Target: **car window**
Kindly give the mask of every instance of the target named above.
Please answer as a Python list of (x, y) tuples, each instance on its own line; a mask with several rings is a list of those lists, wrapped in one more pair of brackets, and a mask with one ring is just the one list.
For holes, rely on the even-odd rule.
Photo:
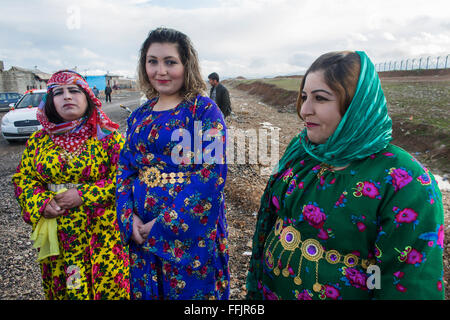
[(19, 103), (17, 104), (16, 109), (25, 108), (26, 108), (30, 105), (34, 106), (32, 107), (37, 107), (45, 94), (45, 92), (41, 92), (43, 93), (34, 93), (25, 95)]
[(7, 99), (6, 94), (7, 93), (0, 93), (0, 100), (6, 100)]
[(9, 99), (16, 99), (20, 98), (20, 95), (16, 93), (9, 93), (8, 96)]

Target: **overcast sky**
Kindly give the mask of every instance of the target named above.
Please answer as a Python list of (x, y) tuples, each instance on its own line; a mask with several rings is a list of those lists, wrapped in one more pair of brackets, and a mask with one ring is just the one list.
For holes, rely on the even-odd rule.
[(1, 15), (0, 26), (0, 60), (4, 61), (5, 69), (15, 66), (38, 69), (50, 73), (63, 68), (76, 68), (80, 73), (97, 74), (108, 72), (135, 77), (139, 48), (150, 30), (162, 26), (174, 28), (183, 32), (189, 36), (198, 52), (204, 77), (215, 70), (222, 78), (243, 76), (248, 78), (292, 74), (302, 74), (314, 59), (326, 52), (340, 50), (365, 50), (374, 63), (412, 58), (446, 56), (450, 53), (450, 2), (446, 0), (235, 0), (84, 0), (72, 1), (50, 0), (39, 1), (21, 0), (0, 0)]

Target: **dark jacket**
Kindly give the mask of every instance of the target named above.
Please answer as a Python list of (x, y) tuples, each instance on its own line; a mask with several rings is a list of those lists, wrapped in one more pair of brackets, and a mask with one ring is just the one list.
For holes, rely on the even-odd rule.
[[(224, 115), (225, 118), (231, 114), (231, 104), (228, 90), (220, 83), (216, 86), (216, 97), (215, 101), (218, 106)], [(210, 96), (212, 96), (212, 94), (214, 87), (212, 87), (210, 92)]]

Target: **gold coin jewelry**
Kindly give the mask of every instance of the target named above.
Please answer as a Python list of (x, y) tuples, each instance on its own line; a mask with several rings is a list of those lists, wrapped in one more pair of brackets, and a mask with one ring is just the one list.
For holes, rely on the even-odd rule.
[(297, 285), (301, 285), (302, 283), (302, 281), (300, 275), (302, 263), (303, 256), (301, 255), (299, 263), (298, 272), (297, 270), (297, 275), (294, 279), (294, 283)]
[(78, 147), (78, 148), (71, 152), (68, 151), (62, 148), (61, 147), (62, 151), (60, 153), (61, 159), (65, 162), (71, 162), (72, 160), (80, 155), (83, 150), (84, 152), (84, 144), (83, 144)]
[(306, 239), (302, 244), (301, 250), (303, 255), (307, 259), (311, 261), (317, 261), (321, 259), (323, 254), (324, 250), (320, 242), (314, 239)]
[(335, 264), (340, 262), (340, 257), (341, 257), (340, 253), (336, 250), (328, 250), (325, 256), (326, 261), (331, 264)]
[(273, 271), (276, 276), (279, 276), (280, 274), (280, 268), (279, 270), (278, 266), (276, 266)]
[[(302, 285), (303, 281), (301, 277), (303, 258), (316, 263), (315, 277), (315, 281), (312, 288), (314, 292), (320, 293), (325, 288), (319, 281), (319, 265), (321, 258), (330, 264), (336, 264), (341, 263), (348, 267), (352, 267), (359, 266), (366, 270), (369, 265), (376, 263), (374, 260), (362, 259), (354, 254), (348, 254), (344, 255), (336, 250), (326, 250), (318, 240), (311, 238), (302, 241), (300, 232), (294, 226), (290, 225), (283, 227), (283, 220), (278, 218), (272, 231), (273, 237), (269, 243), (265, 252), (265, 262), (267, 266), (277, 278), (281, 274), (284, 278), (289, 278), (292, 274), (294, 284), (298, 286)], [(298, 262), (297, 274), (294, 274), (291, 266), (291, 262), (297, 249), (301, 252)], [(284, 267), (282, 262), (285, 251), (289, 251), (289, 256)], [(276, 250), (281, 243), (281, 251)], [(277, 256), (276, 251), (280, 252)], [(276, 261), (274, 257), (278, 257)]]
[(292, 256), (294, 253), (294, 251), (291, 251), (291, 252), (288, 259), (286, 266), (282, 271), (282, 275), (285, 277), (289, 277), (290, 273), (289, 269), (290, 265), (290, 263)]
[(298, 246), (300, 243), (301, 239), (300, 232), (293, 227), (292, 226), (288, 226), (282, 230), (280, 238), (281, 243), (284, 249), (287, 250), (292, 251), (298, 248)]
[(317, 259), (316, 264), (316, 282), (313, 286), (313, 290), (316, 292), (320, 292), (322, 290), (322, 286), (318, 281), (318, 265), (319, 261)]
[(267, 260), (272, 267), (271, 268), (273, 267), (273, 260), (274, 262), (272, 252), (270, 251), (270, 247), (275, 239), (275, 237), (274, 237), (267, 248), (266, 252), (265, 250), (265, 255)]
[(281, 235), (280, 234), (283, 228), (283, 220), (279, 218), (278, 218), (275, 224), (275, 228), (274, 230), (275, 236)]
[(320, 292), (322, 288), (322, 285), (320, 283), (316, 282), (313, 286), (313, 290), (316, 292)]
[(274, 274), (277, 276), (279, 276), (281, 271), (280, 270), (279, 266), (281, 265), (281, 260), (283, 255), (285, 251), (284, 249), (283, 249), (279, 256), (277, 263), (277, 265), (274, 270)]
[(349, 254), (344, 257), (344, 264), (348, 267), (353, 267), (357, 265), (359, 261), (359, 259), (356, 255), (352, 254)]

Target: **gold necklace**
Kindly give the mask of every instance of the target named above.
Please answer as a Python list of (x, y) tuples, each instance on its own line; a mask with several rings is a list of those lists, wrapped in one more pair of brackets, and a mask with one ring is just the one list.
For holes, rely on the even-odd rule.
[(84, 144), (83, 144), (78, 147), (78, 148), (71, 152), (68, 151), (62, 148), (62, 150), (60, 153), (62, 159), (66, 162), (71, 162), (74, 158), (79, 156), (84, 149)]
[(325, 163), (321, 163), (320, 165), (320, 169), (318, 173), (317, 174), (317, 178), (320, 179), (323, 174), (328, 170), (333, 171), (333, 170), (335, 167), (336, 166), (329, 165)]
[(340, 167), (329, 165), (325, 163), (321, 163), (319, 172), (317, 174), (317, 178), (319, 178), (320, 179), (323, 174), (327, 171), (329, 170), (331, 172), (340, 171), (345, 169), (350, 165), (348, 164), (344, 166)]

